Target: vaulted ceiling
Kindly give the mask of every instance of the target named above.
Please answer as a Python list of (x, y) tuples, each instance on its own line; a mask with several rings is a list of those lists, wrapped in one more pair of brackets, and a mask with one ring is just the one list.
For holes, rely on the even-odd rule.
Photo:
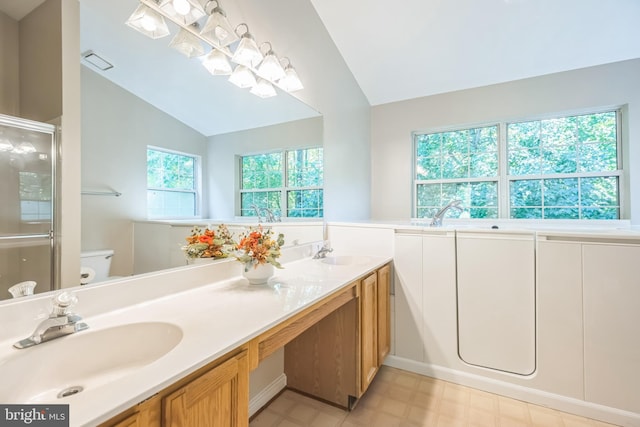
[[(296, 0), (311, 2), (311, 15), (276, 9), (272, 15), (281, 16), (281, 25), (307, 31), (320, 19), (352, 74), (371, 105), (375, 105), (504, 82), (640, 57), (640, 0), (405, 0), (394, 2), (375, 0)], [(170, 39), (150, 40), (122, 24), (137, 5), (137, 0), (81, 0), (81, 49), (95, 51), (114, 63), (116, 67), (102, 75), (206, 135), (210, 135), (319, 115), (317, 111), (294, 98), (283, 94), (277, 99), (263, 100), (244, 92), (237, 100), (238, 90), (223, 79), (212, 79), (197, 60), (188, 60), (167, 46)], [(265, 13), (252, 13), (256, 0), (223, 0), (221, 4), (234, 24), (246, 21), (263, 32), (259, 22)], [(0, 0), (0, 8), (16, 20), (44, 0)], [(303, 43), (293, 39), (286, 47), (298, 67), (304, 69), (304, 59), (316, 53), (304, 51)], [(255, 32), (258, 41), (273, 40), (278, 35)], [(292, 5), (284, 1), (272, 1), (269, 6), (275, 8)], [(323, 74), (314, 64), (307, 72)], [(216, 93), (215, 98), (206, 98), (206, 93)]]
[(396, 2), (377, 0), (310, 0), (371, 105), (375, 105), (597, 65), (640, 57), (640, 0), (405, 0)]

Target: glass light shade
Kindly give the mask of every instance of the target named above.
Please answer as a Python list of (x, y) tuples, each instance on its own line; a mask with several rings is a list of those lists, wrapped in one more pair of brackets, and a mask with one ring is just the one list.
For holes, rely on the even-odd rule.
[(228, 21), (225, 12), (217, 6), (208, 18), (205, 25), (200, 34), (216, 46), (221, 47), (227, 46), (239, 39), (239, 38)]
[(181, 25), (190, 25), (205, 15), (205, 11), (203, 6), (199, 0), (165, 0), (161, 2), (159, 7), (168, 15), (177, 20)]
[(252, 36), (248, 33), (243, 34), (236, 50), (231, 60), (236, 63), (250, 67), (254, 67), (258, 65), (263, 58), (263, 56)]
[(246, 88), (255, 86), (257, 83), (252, 71), (243, 65), (237, 65), (233, 72), (229, 78), (229, 82), (241, 88)]
[(273, 82), (277, 81), (285, 76), (285, 72), (277, 57), (273, 52), (274, 51), (269, 51), (258, 68), (257, 73), (262, 77)]
[(285, 91), (289, 92), (293, 92), (304, 88), (297, 74), (297, 73), (293, 67), (289, 65), (285, 69), (285, 76), (281, 79), (280, 79), (278, 83)]
[(31, 143), (27, 142), (23, 142), (16, 146), (13, 151), (16, 153), (21, 154), (28, 154), (36, 152), (36, 148)]
[(205, 58), (203, 61), (203, 66), (213, 75), (232, 75), (232, 68), (225, 54), (217, 49), (213, 49)]
[(251, 93), (262, 98), (266, 98), (278, 95), (277, 94), (276, 91), (272, 84), (263, 78), (259, 78), (256, 85), (251, 89)]
[(5, 152), (12, 151), (14, 148), (13, 144), (7, 139), (2, 137), (0, 137), (0, 152)]
[(200, 56), (204, 55), (204, 49), (198, 38), (187, 30), (181, 29), (175, 37), (170, 41), (169, 46), (177, 50), (189, 58)]
[(126, 22), (127, 25), (153, 39), (164, 37), (169, 35), (169, 30), (163, 17), (158, 13), (146, 6), (141, 4), (133, 13)]

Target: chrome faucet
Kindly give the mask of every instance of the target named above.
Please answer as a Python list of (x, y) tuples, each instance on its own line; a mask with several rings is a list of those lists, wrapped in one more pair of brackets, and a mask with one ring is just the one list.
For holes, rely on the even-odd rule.
[(441, 227), (443, 219), (446, 213), (450, 209), (455, 209), (461, 212), (464, 209), (459, 205), (463, 202), (460, 200), (454, 200), (450, 202), (445, 206), (441, 209), (434, 215), (430, 224), (431, 227)]
[(330, 242), (327, 240), (325, 240), (322, 247), (321, 247), (313, 257), (313, 259), (321, 259), (326, 258), (327, 254), (332, 252), (333, 250), (330, 246)]
[(277, 222), (281, 222), (281, 218), (278, 216), (276, 216), (272, 210), (268, 208), (263, 208), (263, 211), (266, 212), (266, 222), (270, 223)]
[(257, 222), (260, 223), (261, 221), (260, 208), (258, 208), (258, 206), (254, 204), (252, 204), (251, 207), (254, 211), (257, 217)]
[(13, 345), (15, 348), (22, 349), (36, 345), (67, 335), (87, 329), (89, 326), (83, 322), (80, 316), (69, 311), (77, 302), (77, 297), (71, 292), (65, 291), (58, 294), (52, 298), (52, 302), (53, 306), (49, 317), (40, 323), (30, 337), (24, 339), (17, 342)]

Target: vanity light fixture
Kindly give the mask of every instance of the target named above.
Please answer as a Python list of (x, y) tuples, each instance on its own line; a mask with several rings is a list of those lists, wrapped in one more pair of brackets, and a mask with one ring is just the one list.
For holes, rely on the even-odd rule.
[(257, 83), (256, 79), (253, 73), (250, 69), (243, 65), (237, 65), (229, 78), (229, 82), (241, 88), (253, 88)]
[(189, 58), (196, 57), (204, 55), (204, 49), (199, 38), (187, 30), (182, 28), (171, 41), (169, 45)]
[(6, 138), (0, 135), (0, 152), (8, 152), (14, 150), (14, 146), (9, 139)]
[(213, 0), (209, 3), (215, 3), (215, 7), (212, 9), (204, 27), (199, 34), (216, 47), (225, 47), (240, 39), (229, 22), (226, 14), (220, 7), (217, 1)]
[(33, 153), (37, 151), (35, 147), (31, 143), (27, 142), (22, 142), (12, 150), (14, 151), (12, 152), (19, 154), (29, 154)]
[(214, 48), (204, 59), (202, 63), (205, 68), (213, 75), (232, 75), (232, 68), (229, 62), (226, 54), (219, 50)]
[(271, 44), (269, 42), (265, 42), (259, 47), (268, 46), (268, 49), (265, 54), (264, 58), (261, 63), (257, 70), (258, 75), (270, 81), (277, 81), (285, 76), (285, 72), (277, 57), (273, 51)]
[(250, 92), (253, 94), (262, 98), (267, 98), (278, 95), (277, 94), (272, 84), (268, 81), (262, 78), (258, 78), (257, 83), (251, 88)]
[[(255, 67), (263, 60), (263, 56), (253, 37), (249, 32), (248, 26), (242, 22), (236, 27), (235, 32), (240, 38), (240, 41), (236, 50), (231, 59), (233, 62), (250, 67)], [(244, 27), (247, 29), (242, 33), (239, 32), (240, 27)]]
[[(252, 88), (251, 93), (264, 98), (276, 95), (275, 85), (289, 93), (304, 88), (295, 70), (287, 58), (287, 66), (283, 65), (274, 52), (271, 43), (265, 41), (259, 48), (246, 23), (242, 23), (233, 28), (227, 19), (227, 15), (221, 8), (218, 0), (139, 0), (140, 4), (126, 22), (127, 25), (154, 39), (166, 36), (170, 33), (164, 18), (181, 28), (169, 45), (190, 58), (204, 55), (204, 49), (201, 42), (212, 47), (212, 51), (201, 61), (212, 75), (230, 75), (229, 81), (240, 88)], [(229, 59), (238, 65), (232, 71)], [(256, 82), (256, 74), (261, 78)], [(204, 22), (204, 28), (198, 30)], [(206, 16), (206, 20), (198, 21)]]
[(163, 16), (149, 7), (141, 3), (125, 23), (132, 28), (153, 39), (161, 38), (169, 35), (169, 30)]
[(288, 92), (292, 92), (300, 90), (304, 88), (295, 70), (291, 64), (289, 58), (284, 57), (282, 60), (286, 60), (287, 64), (284, 69), (285, 74), (283, 78), (280, 79), (278, 83), (284, 90)]
[(192, 24), (201, 18), (206, 15), (203, 4), (201, 4), (200, 0), (162, 0), (159, 6), (162, 11), (176, 20), (179, 24), (187, 26)]

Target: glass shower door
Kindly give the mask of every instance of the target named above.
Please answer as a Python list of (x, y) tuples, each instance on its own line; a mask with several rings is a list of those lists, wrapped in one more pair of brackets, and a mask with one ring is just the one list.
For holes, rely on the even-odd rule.
[(8, 116), (0, 115), (0, 300), (12, 297), (8, 289), (15, 284), (25, 281), (33, 281), (37, 283), (36, 292), (44, 292), (54, 288), (54, 240), (55, 144), (55, 126)]

